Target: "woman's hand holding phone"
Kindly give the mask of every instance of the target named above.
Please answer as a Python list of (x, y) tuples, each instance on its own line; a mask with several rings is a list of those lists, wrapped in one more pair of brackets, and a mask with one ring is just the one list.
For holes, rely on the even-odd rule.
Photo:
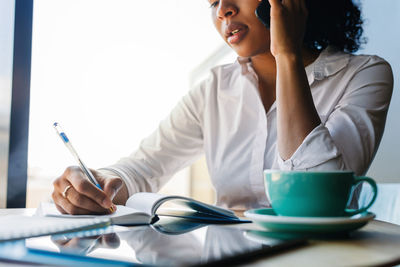
[(283, 160), (288, 160), (292, 156), (302, 143), (306, 136), (321, 123), (319, 116), (314, 105), (313, 100), (304, 66), (308, 62), (315, 60), (317, 54), (309, 50), (303, 49), (303, 43), (308, 13), (305, 2), (307, 0), (268, 0), (271, 6), (270, 39), (270, 51), (275, 58), (277, 71), (276, 82), (277, 128), (277, 145), (280, 156)]
[(301, 50), (304, 37), (305, 30), (308, 12), (306, 7), (305, 0), (269, 0), (271, 7), (270, 16), (271, 14), (270, 29), (270, 51), (275, 58), (282, 55), (298, 55)]

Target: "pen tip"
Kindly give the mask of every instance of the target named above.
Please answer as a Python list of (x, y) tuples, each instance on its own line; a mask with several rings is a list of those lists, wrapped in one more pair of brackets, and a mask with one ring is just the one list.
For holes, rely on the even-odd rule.
[(53, 126), (55, 127), (58, 126), (58, 122), (54, 122)]

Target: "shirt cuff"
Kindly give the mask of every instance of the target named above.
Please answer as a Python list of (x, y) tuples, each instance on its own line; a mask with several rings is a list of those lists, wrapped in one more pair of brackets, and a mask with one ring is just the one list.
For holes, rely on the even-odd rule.
[(312, 169), (319, 170), (327, 170), (342, 169), (343, 165), (341, 160), (340, 153), (333, 141), (328, 129), (322, 124), (313, 129), (289, 159), (285, 160), (282, 159), (278, 151), (278, 162), (280, 170), (308, 170)]

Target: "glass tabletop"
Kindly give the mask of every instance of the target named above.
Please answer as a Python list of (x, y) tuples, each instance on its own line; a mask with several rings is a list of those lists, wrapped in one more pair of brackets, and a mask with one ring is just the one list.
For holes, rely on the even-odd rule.
[[(93, 263), (97, 266), (111, 264), (125, 266), (143, 265), (180, 266), (203, 265), (244, 261), (260, 256), (265, 256), (279, 250), (292, 248), (306, 243), (304, 239), (295, 238), (280, 234), (251, 230), (244, 230), (240, 228), (226, 225), (206, 225), (187, 220), (170, 217), (161, 217), (158, 222), (150, 226), (139, 226), (130, 228), (114, 226), (105, 228), (69, 234), (37, 237), (25, 239), (19, 243), (14, 241), (15, 246), (24, 247), (26, 251), (25, 256), (19, 258), (30, 262), (63, 265), (85, 261), (85, 267)], [(4, 245), (1, 249), (5, 254)], [(9, 252), (15, 250), (9, 248)], [(12, 258), (9, 253), (8, 258)]]

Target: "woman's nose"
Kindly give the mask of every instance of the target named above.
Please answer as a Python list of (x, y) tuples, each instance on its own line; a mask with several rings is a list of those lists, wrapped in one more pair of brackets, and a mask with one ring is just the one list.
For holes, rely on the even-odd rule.
[(236, 15), (238, 11), (237, 7), (231, 3), (230, 3), (227, 1), (221, 0), (218, 6), (217, 14), (218, 18), (218, 19), (223, 20), (225, 19)]

